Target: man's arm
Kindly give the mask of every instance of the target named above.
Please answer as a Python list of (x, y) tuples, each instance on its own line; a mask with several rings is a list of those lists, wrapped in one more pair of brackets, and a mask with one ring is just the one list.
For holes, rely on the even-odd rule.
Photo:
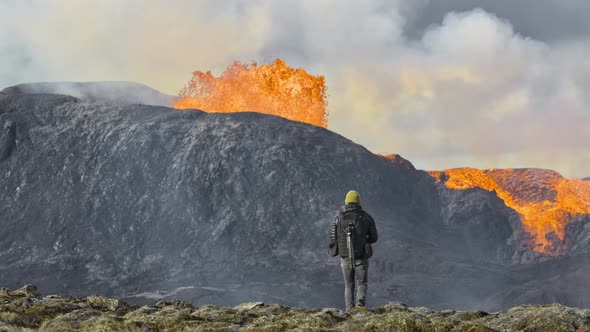
[(378, 235), (374, 220), (371, 215), (370, 215), (367, 213), (369, 224), (369, 237), (368, 239), (369, 243), (374, 243), (377, 241), (378, 237)]
[(338, 218), (336, 218), (332, 223), (330, 227), (330, 237), (329, 252), (330, 256), (334, 257), (338, 255), (339, 248), (338, 247), (337, 236)]
[(337, 215), (335, 219), (332, 223), (330, 229), (330, 243), (332, 244), (336, 243), (337, 239), (337, 229), (338, 217)]

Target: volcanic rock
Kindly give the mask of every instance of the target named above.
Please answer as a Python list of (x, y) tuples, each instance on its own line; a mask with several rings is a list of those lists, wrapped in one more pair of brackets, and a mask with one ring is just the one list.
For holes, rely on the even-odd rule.
[(410, 170), (415, 170), (415, 168), (413, 164), (409, 161), (398, 154), (390, 154), (388, 155), (384, 155), (383, 157), (387, 159), (391, 160), (392, 163), (398, 164)]
[[(506, 297), (518, 298), (522, 304), (538, 296), (527, 292), (532, 282), (550, 282), (558, 293), (563, 288), (557, 276), (576, 272), (566, 265), (562, 270), (522, 254), (521, 240), (526, 236), (514, 213), (494, 193), (481, 189), (453, 190), (397, 158), (383, 158), (329, 130), (273, 116), (254, 113), (211, 114), (196, 110), (181, 111), (159, 106), (132, 104), (143, 99), (121, 86), (102, 83), (108, 94), (79, 93), (76, 97), (47, 93), (62, 91), (50, 84), (33, 89), (28, 85), (5, 89), (0, 95), (0, 265), (0, 278), (9, 288), (33, 282), (44, 292), (81, 296), (92, 294), (118, 297), (135, 304), (179, 298), (193, 303), (232, 306), (251, 301), (310, 307), (342, 307), (343, 289), (339, 259), (327, 256), (328, 228), (349, 189), (361, 192), (363, 205), (376, 219), (379, 236), (369, 274), (369, 305), (381, 305), (396, 299), (413, 305), (459, 309), (473, 308), (495, 310), (506, 307)], [(586, 292), (563, 292), (560, 303), (578, 305)], [(95, 91), (95, 85), (74, 84), (79, 91)], [(495, 295), (506, 289), (516, 290), (499, 298)], [(88, 317), (97, 317), (97, 308), (87, 312)], [(572, 238), (586, 238), (581, 232), (573, 233)], [(109, 310), (118, 306), (114, 303), (101, 306)]]
[(240, 311), (247, 310), (252, 310), (252, 309), (264, 306), (264, 303), (262, 302), (250, 302), (248, 303), (242, 303), (234, 307), (233, 309)]
[[(480, 170), (472, 168), (457, 168), (449, 170), (428, 172), (439, 182), (450, 188), (465, 191), (469, 189), (486, 189), (502, 200), (502, 204), (517, 212), (516, 221), (513, 225), (515, 243), (520, 243), (523, 250), (517, 249), (512, 262), (519, 263), (526, 263), (564, 254), (568, 251), (568, 246), (564, 241), (565, 229), (573, 218), (590, 214), (590, 186), (576, 180), (566, 179), (553, 170), (529, 168), (510, 169), (494, 169)], [(523, 227), (524, 233), (515, 228), (519, 224)]]

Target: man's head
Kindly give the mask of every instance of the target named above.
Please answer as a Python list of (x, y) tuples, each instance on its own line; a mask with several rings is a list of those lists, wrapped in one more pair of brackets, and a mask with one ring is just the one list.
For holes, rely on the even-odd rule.
[(345, 200), (345, 204), (356, 203), (356, 204), (360, 204), (360, 195), (357, 191), (353, 190), (350, 190), (347, 194)]

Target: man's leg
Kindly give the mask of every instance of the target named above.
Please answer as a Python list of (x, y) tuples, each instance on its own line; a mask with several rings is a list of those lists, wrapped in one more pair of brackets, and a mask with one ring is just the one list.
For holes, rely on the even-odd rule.
[(355, 277), (354, 275), (354, 271), (351, 267), (350, 260), (346, 258), (341, 258), (341, 266), (343, 273), (345, 285), (345, 298), (346, 310), (350, 310), (353, 309), (354, 301), (353, 297), (354, 287), (354, 281)]
[(360, 306), (365, 307), (366, 305), (366, 299), (367, 285), (368, 273), (369, 261), (366, 257), (365, 259), (357, 259), (355, 263), (356, 267), (356, 277), (355, 275), (356, 283), (356, 292), (357, 290), (356, 299), (356, 306)]

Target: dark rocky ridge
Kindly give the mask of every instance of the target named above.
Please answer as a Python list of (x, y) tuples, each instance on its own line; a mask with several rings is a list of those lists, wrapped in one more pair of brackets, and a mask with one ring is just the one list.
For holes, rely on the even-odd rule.
[(6, 94), (53, 94), (68, 95), (86, 101), (96, 101), (108, 103), (125, 104), (139, 104), (163, 106), (171, 106), (175, 97), (164, 94), (148, 86), (131, 82), (40, 82), (38, 83), (26, 83), (6, 88), (2, 92)]
[[(478, 189), (455, 191), (434, 183), (433, 178), (401, 161), (372, 154), (360, 145), (325, 129), (277, 117), (253, 113), (210, 114), (199, 111), (180, 111), (154, 106), (119, 104), (110, 96), (82, 95), (81, 99), (55, 94), (23, 94), (22, 88), (8, 88), (0, 96), (0, 227), (0, 277), (11, 289), (28, 282), (37, 284), (43, 292), (82, 295), (90, 293), (122, 297), (136, 303), (155, 298), (181, 298), (197, 304), (214, 303), (229, 305), (256, 300), (295, 306), (342, 306), (342, 281), (337, 259), (328, 257), (326, 248), (327, 228), (348, 189), (355, 188), (361, 192), (365, 207), (376, 219), (380, 235), (370, 269), (369, 301), (373, 306), (394, 300), (436, 308), (478, 308), (492, 310), (506, 307), (507, 297), (538, 304), (557, 297), (564, 304), (587, 305), (588, 291), (570, 292), (575, 283), (584, 284), (579, 271), (589, 266), (586, 261), (571, 257), (571, 264), (557, 265), (568, 258), (549, 259), (519, 249), (518, 245), (526, 236), (513, 212), (493, 193)], [(577, 254), (588, 252), (586, 222), (582, 217), (568, 233)], [(551, 285), (540, 294), (530, 294), (531, 284)], [(566, 291), (557, 276), (572, 274)], [(509, 292), (505, 297), (497, 297), (502, 290)]]

